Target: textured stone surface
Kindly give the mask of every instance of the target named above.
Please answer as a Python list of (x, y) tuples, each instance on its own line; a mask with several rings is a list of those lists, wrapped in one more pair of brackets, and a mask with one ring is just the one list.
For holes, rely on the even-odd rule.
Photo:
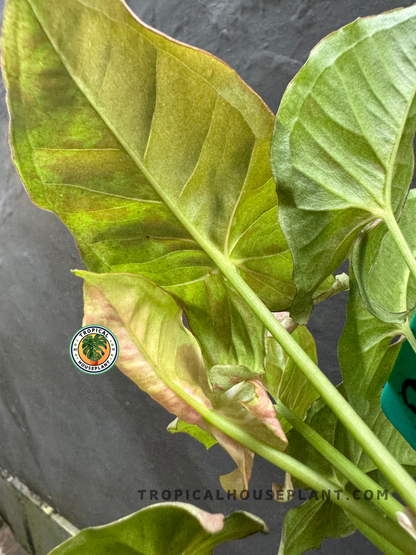
[(12, 532), (8, 526), (4, 525), (5, 526), (0, 527), (0, 555), (27, 555), (27, 553), (16, 541), (14, 537)]
[[(0, 380), (0, 464), (19, 477), (32, 489), (78, 527), (102, 524), (126, 515), (147, 505), (150, 498), (139, 499), (138, 489), (219, 489), (218, 474), (232, 470), (233, 462), (216, 446), (205, 455), (204, 448), (187, 436), (172, 436), (163, 431), (172, 418), (115, 369), (101, 376), (90, 376), (76, 370), (69, 359), (67, 346), (82, 321), (82, 282), (70, 273), (70, 269), (82, 267), (76, 248), (69, 233), (53, 214), (38, 209), (31, 204), (11, 163), (7, 137), (8, 118), (2, 89), (0, 97)], [(226, 61), (259, 93), (275, 112), (286, 85), (305, 61), (311, 48), (328, 33), (356, 18), (413, 3), (407, 0), (290, 0), (129, 0), (130, 6), (148, 23), (176, 38), (209, 51)], [(251, 511), (265, 519), (271, 529), (269, 536), (258, 536), (217, 549), (222, 554), (262, 553), (272, 555), (277, 554), (282, 519), (287, 507), (272, 501), (199, 501), (202, 509), (227, 513), (238, 508)], [(335, 346), (344, 324), (346, 295), (340, 295), (317, 307), (313, 315), (311, 328), (317, 340), (321, 366), (335, 383), (339, 381)], [(321, 553), (329, 555), (375, 554), (379, 551), (357, 534), (345, 540), (326, 540)], [(282, 478), (274, 467), (257, 458), (252, 485), (256, 489), (268, 489), (271, 483)]]
[[(47, 555), (55, 547), (76, 534), (78, 530), (35, 494), (28, 489), (18, 478), (12, 476), (6, 471), (0, 468), (0, 514), (13, 531), (15, 539), (32, 555)], [(0, 549), (0, 555), (9, 555), (7, 551), (2, 554)], [(9, 549), (13, 544), (9, 542)]]

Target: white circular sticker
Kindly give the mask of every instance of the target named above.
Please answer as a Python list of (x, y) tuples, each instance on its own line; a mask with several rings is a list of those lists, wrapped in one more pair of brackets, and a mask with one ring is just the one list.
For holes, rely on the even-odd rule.
[(76, 333), (71, 342), (70, 347), (70, 356), (75, 366), (80, 370), (86, 373), (93, 374), (99, 374), (107, 371), (116, 363), (119, 353), (119, 344), (114, 334), (105, 327), (96, 325), (90, 325), (82, 328)]

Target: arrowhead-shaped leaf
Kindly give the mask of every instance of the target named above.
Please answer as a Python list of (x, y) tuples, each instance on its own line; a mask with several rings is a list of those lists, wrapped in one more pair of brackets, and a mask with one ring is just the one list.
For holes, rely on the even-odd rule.
[(149, 507), (111, 524), (83, 530), (53, 550), (49, 555), (105, 555), (112, 553), (119, 555), (211, 555), (215, 546), (225, 542), (243, 538), (258, 532), (268, 533), (268, 528), (262, 520), (249, 513), (241, 511), (236, 512), (227, 517), (221, 514), (210, 514), (189, 504), (179, 503), (161, 503)]
[(319, 549), (322, 541), (327, 538), (345, 537), (353, 533), (356, 528), (346, 515), (342, 508), (332, 502), (322, 499), (313, 498), (307, 501), (301, 506), (291, 509), (285, 516), (283, 533), (278, 555), (300, 555), (311, 549)]
[(357, 235), (366, 224), (387, 214), (400, 215), (413, 174), (414, 165), (413, 142), (416, 126), (416, 46), (413, 39), (416, 26), (416, 10), (414, 6), (358, 20), (328, 36), (313, 50), (308, 61), (289, 86), (284, 96), (277, 116), (272, 148), (272, 165), (280, 198), (279, 218), (294, 259), (294, 280), (298, 291), (291, 314), (300, 323), (305, 323), (312, 308), (312, 295), (321, 282), (346, 258)]
[(290, 306), (294, 293), (291, 256), (277, 220), (277, 199), (268, 157), (274, 117), (258, 96), (242, 81), (232, 69), (212, 55), (169, 38), (139, 21), (121, 0), (8, 0), (3, 31), (3, 63), (11, 120), (11, 140), (14, 162), (34, 203), (57, 214), (73, 233), (87, 269), (94, 272), (125, 272), (143, 275), (172, 292), (186, 311), (189, 322), (211, 364), (241, 364), (258, 371), (264, 358), (263, 328), (222, 277), (213, 258), (235, 267), (271, 310), (283, 310)]
[(283, 452), (287, 446), (287, 440), (278, 420), (273, 406), (264, 389), (258, 381), (242, 381), (226, 391), (211, 389), (200, 347), (195, 337), (184, 325), (182, 311), (169, 293), (147, 278), (131, 274), (95, 274), (83, 271), (74, 272), (84, 279), (84, 325), (97, 324), (107, 327), (116, 335), (121, 350), (117, 362), (118, 368), (160, 404), (188, 425), (199, 427), (205, 433), (197, 434), (197, 428), (188, 429), (184, 424), (180, 430), (191, 434), (208, 447), (210, 436), (220, 443), (237, 463), (237, 469), (220, 480), (225, 489), (236, 490), (237, 495), (247, 489), (252, 469), (253, 453), (204, 420), (197, 410), (199, 406), (215, 410), (265, 442)]
[[(182, 324), (182, 312), (169, 294), (148, 279), (141, 276), (125, 274), (96, 274), (77, 270), (76, 274), (84, 279), (84, 326), (98, 323), (110, 329), (118, 339), (120, 350), (117, 366), (120, 370), (170, 412), (190, 424), (202, 423), (202, 419), (198, 412), (191, 407), (185, 398), (185, 393), (204, 406), (213, 407), (209, 399), (210, 389), (206, 376), (205, 366), (197, 340)], [(182, 398), (178, 392), (184, 392)]]

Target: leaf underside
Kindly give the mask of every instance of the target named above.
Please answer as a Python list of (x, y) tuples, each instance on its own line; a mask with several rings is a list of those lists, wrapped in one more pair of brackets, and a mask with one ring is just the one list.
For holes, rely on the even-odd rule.
[(215, 546), (224, 542), (242, 538), (258, 532), (268, 533), (267, 525), (260, 519), (244, 511), (238, 511), (225, 518), (223, 514), (211, 514), (185, 503), (161, 503), (146, 508), (125, 518), (108, 525), (83, 530), (53, 550), (49, 555), (106, 555), (111, 552), (120, 555), (211, 555)]
[(245, 304), (224, 279), (206, 250), (214, 251), (224, 262), (232, 264), (271, 310), (288, 309), (294, 296), (291, 256), (277, 220), (277, 198), (269, 161), (269, 153), (274, 117), (261, 100), (226, 64), (209, 54), (174, 41), (140, 22), (121, 1), (95, 0), (8, 0), (3, 30), (3, 65), (11, 119), (11, 141), (15, 165), (34, 203), (57, 214), (74, 235), (87, 269), (94, 272), (123, 272), (144, 275), (172, 293), (181, 304), (210, 364), (242, 364), (260, 372), (264, 355), (263, 328)]
[(272, 144), (272, 165), (280, 200), (279, 218), (294, 259), (294, 280), (298, 291), (291, 312), (296, 321), (304, 324), (312, 308), (312, 295), (323, 279), (345, 260), (358, 233), (370, 222), (392, 213), (399, 217), (408, 192), (414, 169), (413, 139), (416, 127), (416, 44), (414, 40), (416, 10), (414, 6), (358, 20), (328, 36), (313, 50), (308, 61), (288, 87), (278, 112)]
[[(401, 435), (386, 418), (381, 409), (380, 402), (380, 392), (392, 368), (401, 346), (401, 341), (391, 344), (392, 338), (401, 332), (398, 324), (382, 322), (371, 314), (364, 305), (359, 293), (354, 273), (350, 268), (350, 290), (347, 314), (347, 321), (339, 345), (339, 357), (343, 381), (340, 391), (346, 396), (349, 402), (370, 428), (402, 465), (406, 466), (411, 476), (416, 474), (416, 453)], [(343, 537), (347, 532), (351, 533), (357, 528), (388, 555), (400, 555), (399, 551), (355, 518), (339, 509), (332, 527), (327, 525), (328, 513), (333, 503), (327, 500), (310, 499), (301, 507), (289, 512), (285, 520), (285, 532), (279, 555), (299, 555), (307, 549), (318, 547), (321, 541), (327, 537)], [(375, 468), (374, 464), (362, 448), (347, 432), (336, 416), (323, 401), (317, 401), (308, 412), (307, 421), (309, 425), (342, 453), (361, 470), (380, 483), (380, 490), (388, 489), (392, 494), (392, 487)], [(349, 484), (346, 478), (333, 466), (295, 430), (291, 430), (288, 435), (289, 445), (289, 454), (323, 475), (334, 483), (339, 485), (339, 489), (354, 487)], [(304, 514), (305, 525), (302, 534), (298, 534), (297, 519)], [(318, 527), (315, 522), (318, 518), (322, 519)]]
[(239, 497), (241, 490), (247, 490), (251, 474), (254, 454), (248, 449), (219, 430), (201, 417), (201, 410), (213, 409), (249, 433), (282, 452), (287, 449), (287, 439), (276, 416), (276, 412), (266, 392), (258, 380), (243, 381), (234, 385), (225, 391), (211, 388), (201, 350), (195, 336), (184, 326), (182, 311), (169, 293), (145, 277), (132, 274), (97, 274), (76, 270), (77, 275), (84, 279), (84, 327), (97, 323), (111, 330), (119, 340), (120, 352), (117, 364), (120, 370), (168, 411), (181, 420), (170, 425), (171, 431), (182, 431), (195, 437), (207, 447), (218, 441), (236, 462), (237, 469), (220, 479), (225, 490), (235, 490)]

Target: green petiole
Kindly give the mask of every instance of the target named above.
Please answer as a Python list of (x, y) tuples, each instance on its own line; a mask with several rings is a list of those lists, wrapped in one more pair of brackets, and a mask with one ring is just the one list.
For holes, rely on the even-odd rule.
[(200, 413), (205, 420), (261, 457), (294, 476), (317, 492), (330, 490), (331, 494), (331, 500), (353, 515), (368, 527), (376, 532), (388, 542), (396, 547), (405, 555), (414, 555), (416, 543), (399, 525), (388, 518), (376, 508), (359, 501), (350, 498), (350, 494), (320, 474), (285, 453), (280, 452), (255, 437), (213, 410), (208, 408), (197, 401), (175, 385), (174, 383), (169, 381), (168, 385), (176, 394), (181, 396), (187, 403)]
[[(358, 488), (364, 491), (370, 490), (375, 492), (379, 489), (379, 485), (361, 470), (310, 426), (284, 405), (280, 400), (276, 400), (276, 411), (287, 420), (293, 427), (297, 431), (351, 482)], [(380, 500), (376, 494), (372, 500), (385, 513), (395, 522), (397, 511), (403, 511), (404, 508), (401, 503), (391, 496), (387, 499)]]

